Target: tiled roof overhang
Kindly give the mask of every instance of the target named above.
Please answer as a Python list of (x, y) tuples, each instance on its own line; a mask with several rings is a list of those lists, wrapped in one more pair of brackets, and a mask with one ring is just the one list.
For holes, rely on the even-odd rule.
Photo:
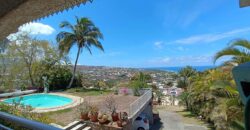
[(240, 0), (240, 6), (241, 8), (244, 7), (250, 6), (250, 0)]
[(0, 38), (1, 40), (5, 38), (11, 33), (17, 32), (18, 27), (26, 23), (36, 20), (40, 18), (46, 17), (62, 11), (66, 9), (72, 8), (75, 6), (80, 6), (80, 4), (84, 3), (84, 4), (88, 1), (93, 1), (91, 0), (0, 0)]

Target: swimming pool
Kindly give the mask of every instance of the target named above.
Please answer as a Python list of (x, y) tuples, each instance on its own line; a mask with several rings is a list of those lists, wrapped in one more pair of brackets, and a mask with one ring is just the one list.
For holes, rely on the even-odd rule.
[(33, 107), (34, 108), (51, 108), (64, 106), (72, 103), (73, 101), (72, 99), (67, 97), (55, 95), (49, 94), (34, 94), (30, 95), (22, 96), (6, 99), (2, 101), (9, 104), (13, 104), (13, 102), (18, 102), (20, 99), (20, 103), (24, 105), (29, 105)]

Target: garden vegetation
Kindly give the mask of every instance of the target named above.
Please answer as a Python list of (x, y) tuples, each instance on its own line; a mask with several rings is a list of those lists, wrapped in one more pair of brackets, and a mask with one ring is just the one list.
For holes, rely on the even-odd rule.
[(185, 105), (187, 110), (190, 111), (210, 123), (213, 124), (216, 130), (244, 130), (243, 121), (244, 123), (243, 113), (244, 107), (240, 99), (239, 93), (231, 73), (233, 67), (246, 62), (250, 62), (249, 48), (250, 50), (250, 42), (246, 40), (235, 40), (226, 48), (222, 50), (215, 54), (214, 62), (222, 57), (227, 56), (232, 57), (228, 61), (224, 62), (222, 66), (202, 72), (198, 72), (191, 67), (187, 67), (182, 69), (179, 73), (178, 87), (184, 88), (184, 91), (180, 97), (183, 105)]

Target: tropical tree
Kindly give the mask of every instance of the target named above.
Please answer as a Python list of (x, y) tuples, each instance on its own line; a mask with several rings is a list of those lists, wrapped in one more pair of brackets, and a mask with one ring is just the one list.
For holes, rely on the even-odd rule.
[(197, 73), (197, 71), (193, 68), (191, 66), (187, 66), (183, 68), (179, 71), (180, 80), (179, 78), (178, 83), (178, 87), (183, 88), (186, 90), (189, 85), (190, 84), (189, 79), (190, 78), (196, 75)]
[(183, 68), (179, 71), (179, 75), (184, 78), (187, 79), (192, 76), (196, 74), (197, 72), (194, 68), (190, 66), (187, 66)]
[(136, 74), (131, 78), (131, 80), (136, 81), (145, 82), (143, 83), (148, 83), (152, 81), (152, 77), (148, 74), (142, 73), (144, 72), (140, 72)]
[(100, 80), (100, 81), (97, 82), (95, 86), (99, 89), (99, 90), (104, 89), (108, 87), (106, 83), (105, 82)]
[(144, 72), (140, 72), (138, 73), (132, 77), (130, 83), (130, 87), (132, 87), (133, 91), (135, 96), (140, 96), (140, 89), (149, 87), (147, 83), (151, 81), (152, 79), (150, 75), (146, 74), (142, 73)]
[[(13, 66), (12, 68), (16, 70), (19, 69), (18, 71), (21, 73), (25, 73), (26, 70), (25, 69), (27, 69), (29, 79), (32, 86), (36, 86), (35, 81), (35, 69), (38, 69), (36, 64), (42, 60), (47, 54), (47, 52), (51, 47), (49, 46), (49, 42), (44, 40), (38, 40), (31, 37), (27, 34), (22, 34), (24, 35), (19, 35), (16, 40), (9, 44), (7, 52), (8, 57), (12, 57), (10, 58), (14, 61), (12, 62), (18, 62), (21, 64), (13, 64)], [(25, 68), (21, 67), (23, 64)], [(15, 75), (18, 76), (18, 74)]]
[(0, 81), (1, 87), (4, 83), (4, 81), (7, 68), (7, 63), (6, 63), (8, 59), (5, 53), (8, 46), (9, 41), (6, 39), (2, 41), (0, 41), (0, 62), (1, 60), (0, 65), (0, 72), (1, 72), (0, 77)]
[(225, 56), (231, 56), (231, 58), (230, 60), (225, 62), (225, 64), (229, 65), (236, 66), (239, 64), (244, 63), (250, 61), (250, 42), (247, 40), (239, 39), (241, 40), (236, 40), (232, 42), (229, 46), (222, 50), (216, 53), (214, 57), (214, 63), (219, 59)]
[(38, 62), (35, 64), (34, 75), (36, 75), (36, 83), (40, 85), (41, 86), (43, 86), (44, 82), (42, 77), (47, 77), (47, 80), (49, 84), (49, 89), (52, 90), (65, 89), (70, 81), (72, 76), (72, 71), (71, 73), (68, 57), (60, 55), (60, 53), (57, 48), (58, 47), (52, 48), (52, 47), (47, 49), (43, 59), (42, 59)]
[(238, 92), (234, 81), (232, 76), (231, 71), (226, 70), (219, 68), (215, 68), (217, 69), (208, 70), (204, 72), (200, 72), (200, 73), (192, 77), (192, 80), (189, 85), (189, 89), (182, 93), (179, 97), (182, 102), (187, 108), (190, 111), (198, 116), (202, 116), (206, 120), (213, 123), (216, 129), (216, 130), (229, 129), (227, 130), (242, 128), (241, 125), (243, 121), (243, 105), (240, 101), (239, 93)]
[(101, 50), (104, 51), (104, 49), (99, 39), (103, 39), (103, 36), (98, 27), (96, 27), (94, 23), (90, 20), (87, 18), (78, 18), (77, 16), (76, 20), (76, 24), (74, 25), (66, 21), (62, 22), (60, 25), (61, 28), (66, 28), (70, 30), (68, 31), (63, 31), (58, 34), (56, 38), (56, 39), (59, 44), (59, 51), (60, 49), (61, 53), (65, 53), (68, 54), (74, 45), (76, 45), (78, 49), (76, 58), (73, 70), (73, 74), (70, 82), (67, 88), (69, 88), (71, 87), (75, 77), (76, 68), (78, 61), (80, 53), (85, 49), (91, 54), (92, 54), (92, 46), (96, 47), (96, 48)]

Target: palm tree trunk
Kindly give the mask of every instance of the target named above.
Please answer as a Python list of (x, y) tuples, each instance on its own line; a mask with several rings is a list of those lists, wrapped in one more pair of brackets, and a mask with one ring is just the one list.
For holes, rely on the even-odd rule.
[(78, 47), (78, 50), (76, 59), (73, 71), (73, 74), (70, 82), (68, 86), (67, 87), (67, 88), (71, 88), (72, 85), (75, 77), (76, 68), (78, 61), (80, 53), (80, 49), (82, 48)]

